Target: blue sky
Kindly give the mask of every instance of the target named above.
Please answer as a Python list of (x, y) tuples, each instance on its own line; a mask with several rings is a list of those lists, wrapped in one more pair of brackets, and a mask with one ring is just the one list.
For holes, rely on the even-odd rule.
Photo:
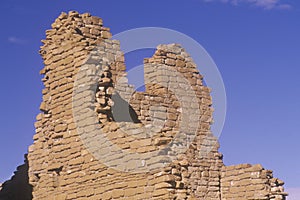
[[(134, 28), (151, 26), (169, 28), (183, 33), (193, 38), (203, 46), (215, 61), (223, 78), (226, 89), (227, 99), (227, 115), (225, 125), (220, 138), (221, 146), (220, 150), (224, 155), (224, 162), (228, 165), (242, 163), (260, 163), (266, 168), (274, 170), (274, 175), (282, 179), (286, 182), (285, 188), (290, 188), (294, 195), (291, 199), (296, 199), (296, 192), (300, 193), (300, 161), (299, 157), (300, 149), (300, 122), (300, 55), (300, 2), (285, 0), (195, 0), (180, 1), (176, 0), (150, 1), (141, 0), (119, 1), (114, 0), (106, 1), (61, 1), (56, 0), (48, 1), (30, 1), (12, 0), (0, 2), (1, 11), (0, 16), (2, 28), (0, 34), (1, 67), (0, 80), (1, 95), (0, 102), (0, 153), (0, 182), (9, 178), (17, 166), (22, 163), (24, 154), (31, 143), (34, 132), (34, 124), (41, 98), (42, 82), (38, 72), (44, 66), (38, 52), (41, 45), (40, 40), (45, 38), (45, 30), (49, 29), (52, 22), (63, 11), (76, 10), (82, 13), (89, 12), (104, 19), (104, 25), (110, 27), (113, 34)], [(128, 63), (132, 65), (142, 62), (142, 56), (151, 56), (148, 51), (137, 53), (138, 61)]]

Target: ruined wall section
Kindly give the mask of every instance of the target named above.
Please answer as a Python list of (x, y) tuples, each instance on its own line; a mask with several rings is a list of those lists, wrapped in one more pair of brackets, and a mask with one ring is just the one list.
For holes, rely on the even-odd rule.
[(3, 184), (0, 184), (0, 199), (3, 200), (31, 200), (32, 198), (32, 187), (29, 183), (28, 170), (29, 166), (28, 165), (27, 155), (23, 156), (25, 157), (24, 164), (21, 165), (17, 167), (17, 169), (14, 173), (10, 180), (5, 181)]
[[(109, 115), (113, 106), (111, 101), (114, 87), (106, 87), (108, 82), (112, 86), (117, 83), (119, 77), (124, 77), (125, 73), (124, 57), (120, 51), (120, 47), (118, 41), (107, 40), (111, 35), (108, 28), (103, 27), (102, 20), (87, 14), (80, 15), (76, 12), (62, 13), (52, 25), (52, 29), (46, 32), (46, 38), (40, 52), (44, 60), (45, 67), (41, 72), (44, 76), (43, 102), (40, 107), (42, 112), (37, 116), (36, 131), (33, 144), (29, 149), (29, 176), (30, 182), (33, 186), (33, 199), (134, 199), (179, 199), (204, 198), (219, 199), (219, 172), (222, 161), (217, 152), (218, 145), (214, 146), (217, 142), (210, 132), (209, 127), (212, 118), (211, 99), (208, 89), (202, 84), (199, 73), (192, 61), (180, 46), (159, 47), (154, 57), (145, 62), (155, 64), (158, 59), (164, 64), (179, 70), (191, 84), (200, 100), (202, 119), (194, 119), (194, 123), (201, 125), (201, 130), (197, 134), (197, 139), (193, 141), (193, 147), (189, 149), (187, 154), (183, 153), (180, 159), (163, 168), (145, 173), (126, 173), (106, 166), (89, 150), (78, 128), (78, 124), (86, 124), (85, 130), (91, 130), (90, 118), (87, 114), (90, 108), (81, 107), (84, 101), (89, 100), (85, 95), (92, 94), (94, 88), (86, 88), (79, 92), (74, 101), (74, 85), (79, 84), (87, 84), (98, 66), (97, 61), (104, 63), (103, 54), (109, 57), (113, 57), (115, 62), (108, 64), (99, 78), (98, 88), (91, 99), (95, 101), (95, 107), (92, 108), (94, 115), (98, 117), (96, 126), (112, 141), (121, 147), (138, 153), (154, 151), (162, 147), (174, 137), (174, 132), (178, 127), (177, 119), (181, 118), (176, 99), (170, 90), (167, 97), (156, 85), (148, 86), (145, 93), (135, 93), (130, 101), (130, 105), (138, 117), (139, 123), (118, 122)], [(165, 116), (167, 121), (162, 131), (152, 139), (144, 138), (136, 142), (129, 136), (120, 133), (122, 124), (130, 128), (148, 124), (150, 118), (161, 120)], [(159, 110), (152, 110), (146, 106), (160, 104), (165, 101), (165, 107), (169, 112), (157, 114)], [(203, 145), (210, 149), (213, 144), (213, 150), (205, 156), (199, 154)], [(163, 160), (152, 158), (146, 164), (153, 165), (160, 164)], [(78, 122), (74, 118), (74, 109), (83, 111)], [(131, 90), (126, 80), (122, 85), (127, 92)], [(110, 164), (120, 165), (120, 161), (115, 161), (112, 157)], [(97, 134), (88, 139), (92, 142), (97, 140)], [(98, 46), (102, 47), (93, 55), (94, 49)], [(215, 184), (215, 189), (208, 189), (211, 184)]]
[[(58, 199), (78, 199), (97, 194), (94, 188), (98, 185), (98, 190), (105, 190), (100, 180), (97, 185), (90, 187), (88, 185), (93, 183), (90, 166), (84, 162), (93, 159), (84, 149), (82, 144), (76, 133), (76, 126), (73, 120), (72, 103), (73, 87), (74, 79), (79, 67), (84, 63), (92, 49), (105, 38), (111, 37), (108, 28), (103, 27), (101, 19), (86, 14), (80, 15), (76, 12), (69, 12), (69, 14), (63, 13), (58, 17), (52, 25), (52, 29), (46, 31), (47, 38), (41, 42), (45, 43), (41, 48), (40, 52), (44, 60), (45, 67), (41, 72), (44, 76), (43, 80), (45, 88), (42, 92), (44, 97), (40, 107), (42, 112), (37, 117), (37, 122), (35, 123), (36, 131), (33, 145), (29, 147), (29, 154), (28, 156), (30, 168), (29, 173), (30, 182), (33, 186), (33, 199), (53, 199), (54, 197)], [(82, 188), (90, 188), (87, 190), (82, 190)]]
[[(52, 25), (52, 29), (46, 31), (46, 38), (40, 52), (44, 60), (45, 67), (40, 71), (44, 76), (43, 102), (40, 107), (42, 112), (36, 117), (34, 143), (29, 148), (29, 182), (33, 187), (33, 200), (48, 199), (171, 199), (208, 199), (212, 200), (229, 199), (251, 199), (253, 192), (250, 186), (236, 195), (231, 183), (242, 184), (244, 176), (249, 176), (248, 169), (243, 170), (238, 166), (225, 168), (222, 161), (222, 154), (218, 153), (219, 143), (210, 130), (213, 109), (210, 89), (203, 85), (202, 78), (193, 61), (184, 49), (177, 44), (159, 45), (153, 57), (144, 60), (146, 92), (135, 92), (126, 77), (124, 58), (118, 41), (110, 40), (111, 34), (108, 28), (104, 27), (101, 19), (87, 14), (80, 14), (76, 12), (61, 13)], [(161, 156), (148, 157), (141, 163), (152, 170), (141, 173), (134, 173), (141, 161), (130, 153), (151, 153), (165, 148), (181, 130), (185, 133), (196, 131), (191, 138), (187, 137), (190, 141), (187, 151), (182, 152), (171, 162), (163, 166), (165, 155)], [(276, 193), (277, 189), (281, 191), (281, 182), (268, 177), (259, 187), (270, 188), (264, 199), (284, 198), (284, 194)], [(124, 107), (134, 119), (131, 121), (116, 113)], [(108, 151), (113, 145), (129, 153), (120, 157), (122, 151)], [(190, 91), (197, 97), (180, 98)], [(178, 79), (179, 75), (169, 76), (168, 71), (181, 74), (182, 78)], [(152, 137), (145, 135), (150, 129), (156, 133)], [(189, 87), (179, 87), (175, 85), (184, 85), (183, 79), (189, 83)], [(255, 188), (257, 183), (247, 179), (247, 183)], [(188, 115), (183, 111), (193, 109)], [(110, 142), (103, 141), (106, 137)], [(255, 168), (251, 173), (256, 173)], [(133, 164), (135, 159), (139, 161)]]
[(260, 165), (240, 164), (242, 165), (227, 166), (222, 168), (221, 177), (221, 190), (222, 200), (231, 200), (242, 199), (261, 200), (265, 199), (269, 200), (280, 200), (285, 199), (286, 194), (283, 187), (284, 182), (276, 178), (274, 178), (271, 170), (266, 170)]
[[(202, 79), (203, 79), (191, 57), (187, 53), (180, 45), (172, 44), (174, 45), (159, 45), (153, 57), (149, 59), (145, 59), (145, 82), (147, 83), (147, 79), (151, 83), (155, 82), (155, 78), (159, 84), (150, 84), (146, 84), (146, 90), (151, 90), (155, 93), (167, 94), (165, 87), (161, 86), (165, 84), (169, 86), (168, 88), (173, 88), (172, 84), (176, 89), (176, 85), (180, 85), (184, 78), (190, 83), (189, 87), (182, 90), (172, 89), (178, 93), (174, 96), (180, 99), (180, 96), (186, 96), (189, 90), (194, 91), (197, 100), (190, 98), (184, 99), (187, 101), (198, 101), (198, 107), (194, 107), (193, 110), (189, 110), (189, 122), (188, 126), (180, 129), (181, 134), (187, 132), (183, 129), (188, 129), (194, 126), (198, 126), (196, 136), (191, 143), (189, 148), (184, 157), (184, 167), (174, 167), (173, 172), (175, 174), (179, 172), (183, 177), (179, 185), (187, 190), (187, 197), (192, 197), (196, 199), (220, 199), (220, 180), (219, 176), (221, 167), (223, 166), (222, 155), (218, 152), (219, 144), (217, 140), (210, 131), (210, 126), (212, 122), (212, 114), (213, 110), (212, 105), (212, 100), (210, 94), (210, 89), (203, 84)], [(160, 64), (164, 64), (170, 67), (176, 68), (180, 75), (175, 73), (166, 73), (164, 70), (160, 71)], [(181, 118), (184, 113), (179, 113), (178, 119), (173, 122), (174, 124), (185, 121)], [(184, 107), (183, 102), (180, 107), (187, 110), (191, 108)], [(171, 113), (167, 112), (170, 117), (173, 115), (176, 116), (176, 113)], [(195, 113), (198, 108), (200, 108), (199, 116)], [(193, 104), (187, 102), (188, 107), (193, 107)], [(186, 197), (181, 194), (181, 198)], [(176, 100), (172, 102), (176, 104)]]

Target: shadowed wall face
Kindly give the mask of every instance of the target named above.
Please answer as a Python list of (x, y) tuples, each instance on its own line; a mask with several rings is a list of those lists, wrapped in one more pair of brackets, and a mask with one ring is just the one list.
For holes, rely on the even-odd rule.
[(16, 171), (11, 179), (3, 183), (0, 189), (0, 199), (3, 200), (31, 200), (32, 198), (32, 187), (29, 183), (28, 170), (29, 166), (28, 165), (27, 155), (25, 155), (25, 160), (23, 165), (18, 166)]

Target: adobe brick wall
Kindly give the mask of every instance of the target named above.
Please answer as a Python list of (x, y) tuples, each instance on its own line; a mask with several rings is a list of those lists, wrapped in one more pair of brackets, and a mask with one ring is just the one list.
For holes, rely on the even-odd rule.
[[(144, 67), (146, 88), (145, 92), (134, 92), (133, 86), (129, 85), (126, 76), (124, 58), (119, 42), (111, 39), (109, 28), (104, 27), (102, 20), (87, 13), (83, 14), (72, 11), (60, 15), (52, 25), (52, 29), (46, 31), (46, 38), (40, 51), (45, 66), (40, 73), (44, 75), (42, 80), (45, 87), (42, 92), (43, 100), (40, 106), (41, 113), (36, 117), (34, 141), (28, 151), (29, 168), (28, 175), (30, 184), (33, 188), (33, 200), (50, 199), (62, 200), (81, 199), (206, 199), (214, 200), (229, 199), (284, 199), (283, 182), (273, 178), (269, 172), (256, 166), (244, 165), (225, 167), (222, 160), (222, 154), (218, 152), (219, 143), (210, 130), (213, 109), (209, 88), (205, 86), (193, 60), (179, 44), (159, 45), (152, 57), (144, 60)], [(180, 138), (183, 131), (189, 137), (193, 135), (186, 151), (180, 151), (172, 158), (172, 148), (176, 147), (178, 151), (185, 145), (170, 142)], [(123, 111), (128, 113), (131, 117), (121, 115)], [(160, 156), (154, 156), (156, 152), (160, 152)], [(151, 137), (145, 133), (154, 133)]]

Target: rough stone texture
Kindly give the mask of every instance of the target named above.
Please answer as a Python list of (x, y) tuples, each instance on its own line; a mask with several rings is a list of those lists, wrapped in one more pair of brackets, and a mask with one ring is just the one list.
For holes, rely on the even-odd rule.
[[(144, 67), (146, 88), (145, 92), (134, 92), (133, 86), (129, 85), (126, 76), (124, 57), (118, 41), (110, 40), (111, 34), (100, 18), (72, 11), (60, 15), (52, 25), (52, 29), (46, 31), (46, 38), (40, 52), (46, 66), (40, 71), (44, 76), (43, 100), (40, 106), (41, 113), (36, 117), (34, 141), (29, 148), (28, 158), (29, 162), (29, 182), (33, 189), (32, 194), (34, 200), (49, 199), (63, 200), (80, 199), (201, 199), (219, 200), (238, 199), (244, 200), (257, 199), (286, 199), (282, 188), (283, 182), (272, 177), (271, 171), (265, 170), (259, 165), (252, 166), (247, 164), (225, 167), (222, 161), (222, 154), (218, 152), (219, 143), (210, 130), (213, 108), (209, 88), (205, 86), (193, 60), (179, 44), (159, 45), (153, 56), (144, 60)], [(196, 129), (195, 137), (191, 141), (187, 151), (179, 153), (175, 160), (162, 166), (162, 157), (147, 157), (144, 161), (151, 170), (134, 174), (135, 166), (130, 163), (136, 159), (130, 154), (122, 156), (114, 151), (107, 151), (109, 143), (101, 141), (104, 137), (119, 147), (135, 153), (152, 153), (165, 147), (183, 130), (188, 134)], [(184, 84), (177, 76), (168, 76), (164, 67), (174, 74), (179, 73), (187, 81), (195, 96), (192, 101), (183, 97), (187, 94)], [(129, 108), (128, 115), (123, 116), (121, 111), (124, 106)], [(156, 132), (151, 138), (144, 134), (150, 130)], [(187, 115), (184, 110), (195, 110)], [(174, 86), (176, 92), (166, 89)], [(97, 149), (87, 148), (96, 144)], [(105, 158), (98, 156), (105, 154)], [(200, 108), (198, 114), (196, 108)], [(184, 121), (188, 117), (189, 121)]]

